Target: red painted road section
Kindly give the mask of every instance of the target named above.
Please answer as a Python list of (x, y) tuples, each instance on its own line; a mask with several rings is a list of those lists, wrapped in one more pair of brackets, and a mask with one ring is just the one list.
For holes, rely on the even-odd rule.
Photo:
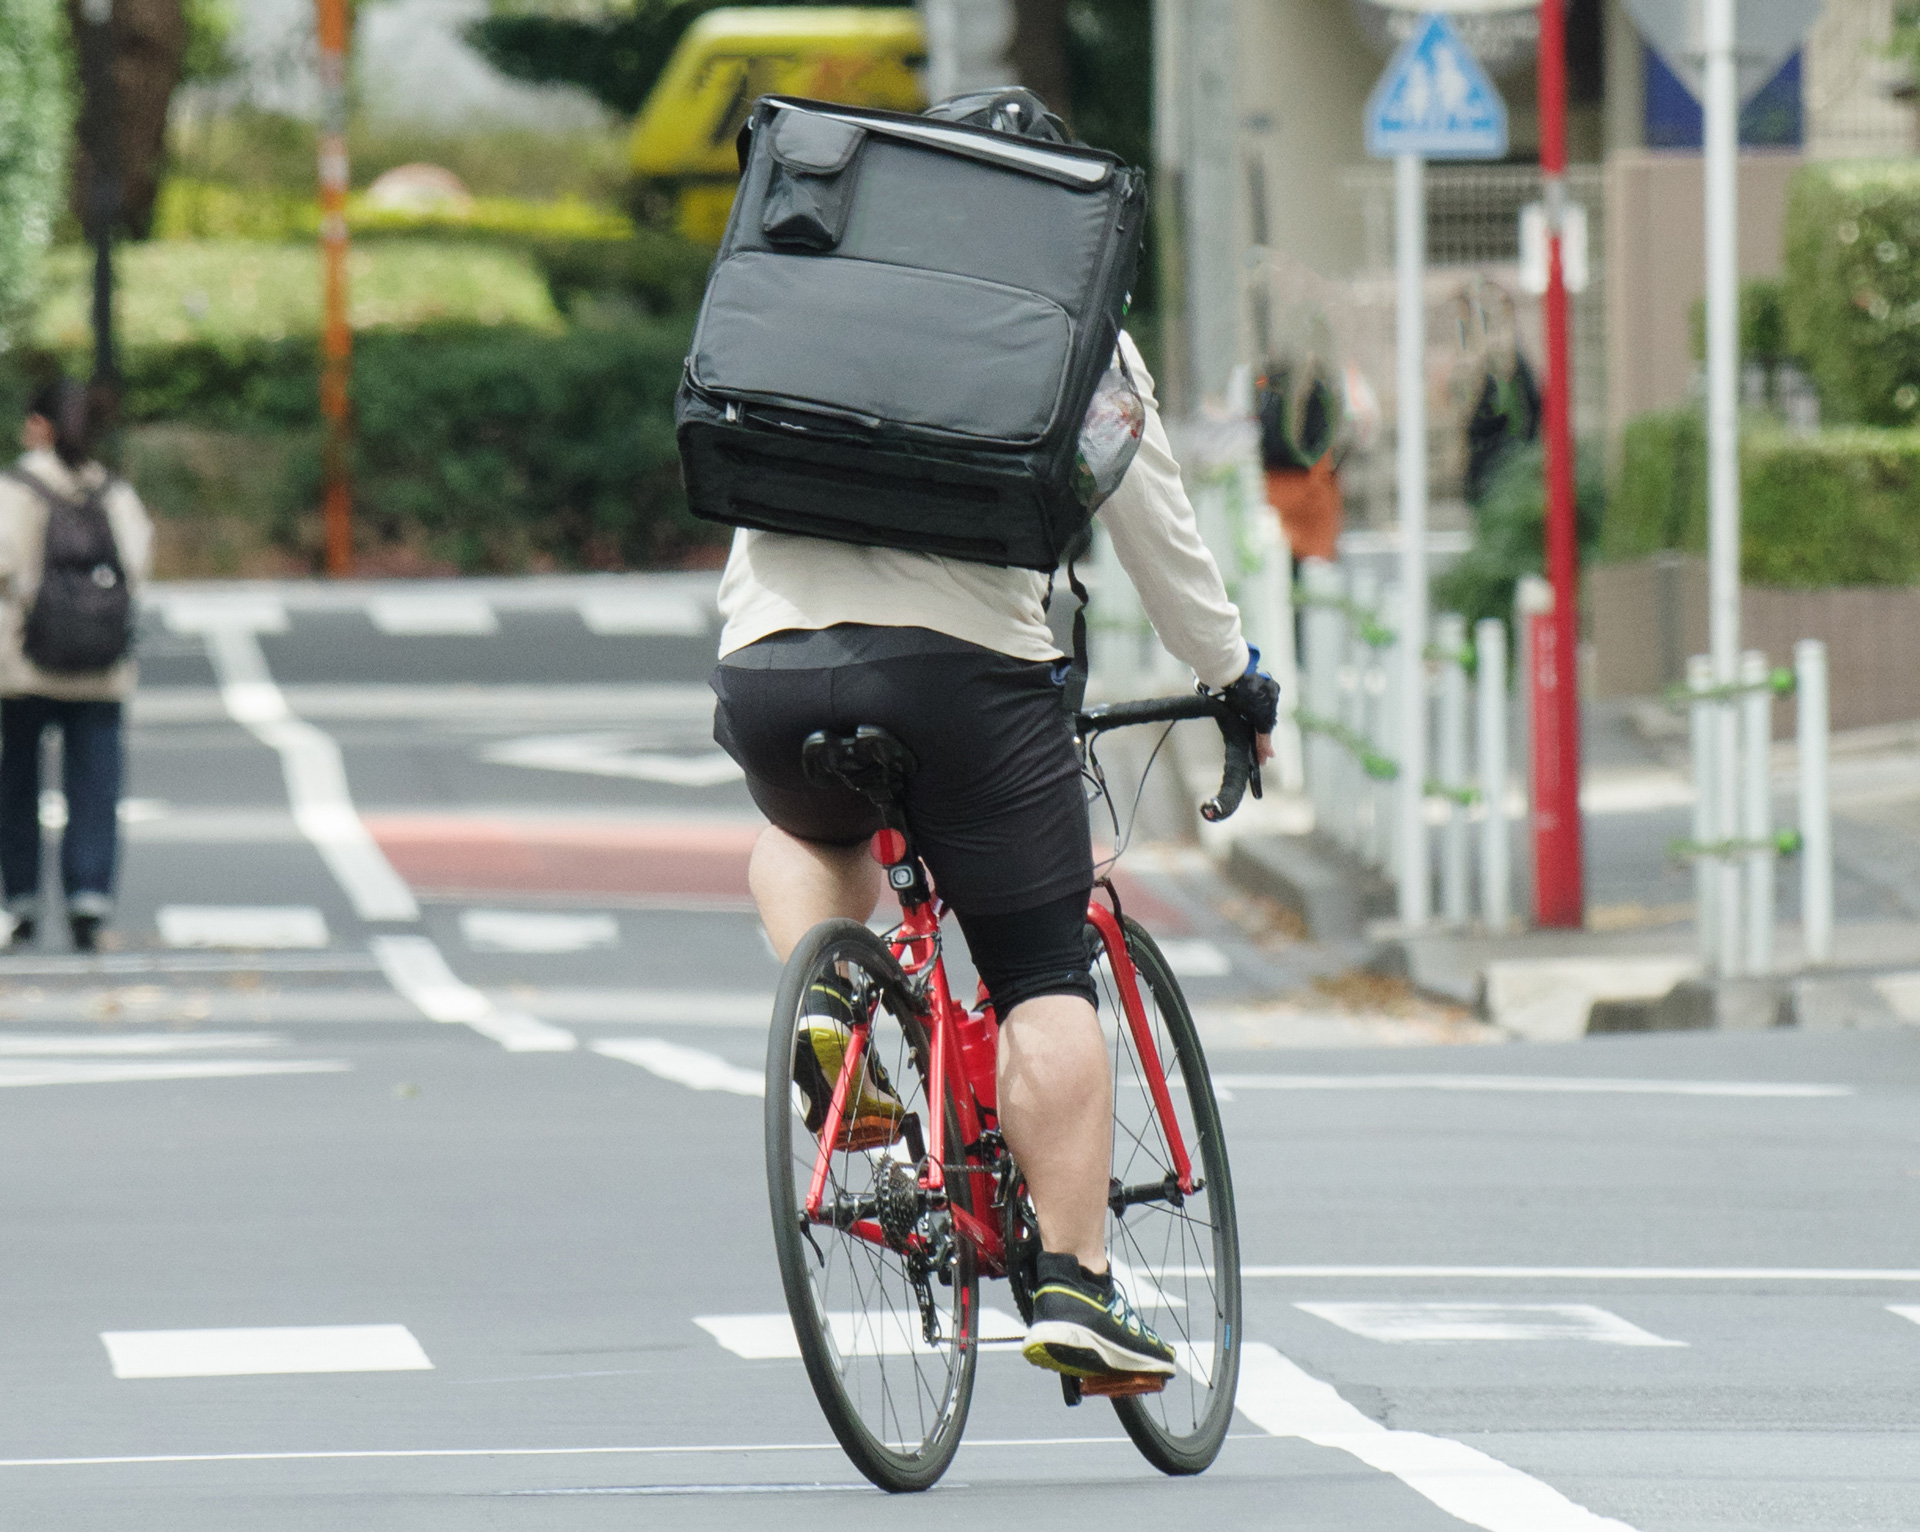
[[(531, 816), (435, 814), (409, 815), (371, 814), (363, 816), (365, 825), (402, 878), (419, 894), (464, 897), (487, 894), (634, 898), (670, 904), (679, 899), (694, 905), (749, 902), (748, 859), (761, 826), (736, 822), (653, 822), (560, 820)], [(1121, 872), (1117, 880), (1124, 907), (1158, 933), (1184, 933), (1189, 925), (1179, 912), (1138, 879)]]

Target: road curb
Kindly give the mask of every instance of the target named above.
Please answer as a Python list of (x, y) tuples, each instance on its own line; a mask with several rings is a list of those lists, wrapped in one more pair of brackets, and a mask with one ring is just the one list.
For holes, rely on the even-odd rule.
[(1227, 875), (1248, 891), (1269, 898), (1297, 916), (1313, 941), (1344, 944), (1364, 940), (1369, 923), (1394, 912), (1393, 890), (1383, 877), (1361, 866), (1352, 856), (1322, 837), (1259, 833), (1235, 839), (1224, 863)]

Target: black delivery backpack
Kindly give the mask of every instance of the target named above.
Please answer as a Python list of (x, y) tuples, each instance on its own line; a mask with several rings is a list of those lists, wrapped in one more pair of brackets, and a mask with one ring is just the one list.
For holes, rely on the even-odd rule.
[(769, 96), (758, 101), (740, 138), (743, 178), (706, 292), (676, 403), (677, 434), (692, 511), (720, 523), (1051, 572), (1067, 554), (1092, 515), (1075, 483), (1076, 446), (1091, 398), (1110, 364), (1139, 255), (1145, 212), (1145, 176), (1109, 153), (903, 114)]

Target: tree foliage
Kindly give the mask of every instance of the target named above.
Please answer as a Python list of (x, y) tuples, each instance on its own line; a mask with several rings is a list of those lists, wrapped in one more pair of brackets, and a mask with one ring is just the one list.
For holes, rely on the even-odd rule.
[(33, 298), (41, 254), (50, 240), (54, 218), (62, 201), (71, 112), (64, 57), (65, 29), (58, 0), (0, 0), (0, 336), (4, 336)]

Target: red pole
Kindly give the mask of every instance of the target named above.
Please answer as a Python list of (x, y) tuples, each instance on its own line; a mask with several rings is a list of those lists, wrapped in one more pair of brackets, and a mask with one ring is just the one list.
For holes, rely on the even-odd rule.
[(317, 0), (322, 116), (319, 149), (323, 299), (321, 410), (326, 428), (323, 499), (327, 573), (338, 578), (352, 572), (353, 548), (350, 467), (351, 439), (351, 333), (348, 304), (346, 197), (348, 185), (346, 134), (346, 64), (350, 28), (348, 0)]
[(1564, 0), (1540, 0), (1538, 58), (1540, 157), (1548, 232), (1548, 284), (1545, 300), (1547, 367), (1545, 413), (1547, 574), (1554, 591), (1551, 705), (1535, 720), (1537, 752), (1553, 769), (1539, 774), (1535, 812), (1536, 919), (1541, 926), (1578, 928), (1584, 924), (1583, 838), (1579, 804), (1580, 722), (1577, 682), (1578, 553), (1570, 415), (1569, 324), (1562, 254), (1565, 200), (1566, 53)]

